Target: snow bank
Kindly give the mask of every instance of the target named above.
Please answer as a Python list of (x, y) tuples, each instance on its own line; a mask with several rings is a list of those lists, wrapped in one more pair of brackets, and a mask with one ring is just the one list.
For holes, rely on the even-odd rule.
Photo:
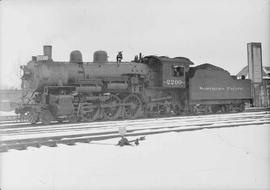
[(26, 189), (45, 190), (53, 189), (57, 190), (66, 189), (158, 189), (188, 189), (192, 188), (199, 189), (270, 189), (270, 166), (269, 168), (270, 154), (269, 144), (270, 136), (270, 128), (266, 125), (244, 127), (206, 130), (177, 133), (172, 133), (148, 136), (139, 146), (131, 146), (123, 147), (113, 146), (117, 143), (118, 139), (114, 139), (86, 144), (79, 144), (72, 146), (60, 145), (56, 148), (43, 147), (39, 148), (29, 148), (28, 150), (20, 151), (13, 150), (6, 153), (0, 154), (1, 164), (1, 189), (7, 190)]

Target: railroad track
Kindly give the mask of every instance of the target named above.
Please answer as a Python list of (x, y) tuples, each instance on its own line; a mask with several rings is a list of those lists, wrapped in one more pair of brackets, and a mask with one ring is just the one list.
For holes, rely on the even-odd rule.
[(8, 127), (1, 125), (0, 130), (1, 139), (0, 144), (0, 152), (4, 152), (11, 149), (24, 150), (28, 147), (36, 147), (47, 146), (54, 147), (58, 144), (74, 145), (76, 143), (91, 143), (89, 142), (121, 137), (118, 133), (118, 127), (123, 126), (127, 128), (127, 136), (143, 136), (147, 135), (171, 132), (192, 131), (196, 130), (217, 128), (232, 127), (270, 124), (269, 112), (258, 112), (252, 113), (248, 113), (226, 114), (177, 117), (153, 119), (118, 121), (99, 122), (87, 123), (78, 123), (74, 124), (68, 123), (48, 125), (46, 126), (42, 125), (32, 126), (31, 127), (26, 124), (19, 127), (18, 126), (14, 128), (11, 126)]
[[(87, 123), (67, 123), (47, 125), (39, 125), (17, 124), (15, 125), (8, 123), (4, 125), (0, 126), (0, 134), (8, 136), (22, 133), (23, 134), (48, 133), (52, 133), (68, 131), (73, 130), (71, 131), (94, 130), (97, 128), (108, 129), (114, 129), (120, 126), (124, 125), (128, 125), (129, 127), (133, 127), (133, 126), (137, 127), (145, 123), (149, 123), (148, 126), (154, 126), (158, 124), (162, 124), (162, 126), (166, 126), (168, 124), (175, 121), (177, 124), (182, 125), (190, 121), (194, 120), (195, 117), (198, 122), (193, 121), (192, 125), (209, 125), (215, 123), (218, 118), (219, 122), (238, 122), (244, 119), (246, 122), (247, 120), (246, 116), (236, 114), (234, 115), (224, 115), (221, 117), (217, 115), (212, 115), (208, 117), (206, 116), (196, 116), (182, 117), (164, 118), (154, 119), (126, 121), (122, 121)], [(264, 118), (268, 118), (266, 114), (257, 114), (252, 116), (248, 113), (248, 120), (251, 121)], [(228, 117), (230, 120), (228, 121)]]
[[(192, 122), (191, 124), (187, 124), (187, 122), (194, 119), (177, 118), (167, 120), (169, 119), (158, 119), (145, 121), (129, 122), (105, 122), (86, 124), (87, 123), (73, 124), (68, 123), (59, 125), (53, 125), (43, 126), (45, 125), (37, 126), (22, 126), (19, 128), (6, 128), (0, 129), (1, 134), (8, 136), (19, 134), (24, 134), (22, 135), (31, 134), (51, 133), (64, 132), (68, 132), (72, 130), (73, 132), (80, 131), (90, 130), (103, 129), (105, 130), (118, 128), (120, 126), (124, 126), (128, 125), (129, 128), (136, 127), (142, 127), (145, 122), (149, 123), (147, 126), (148, 128), (153, 127), (159, 124), (165, 127), (176, 121), (178, 125), (185, 126), (194, 125), (198, 126), (203, 125), (211, 125), (216, 122), (216, 118), (206, 119), (202, 119), (197, 122)], [(218, 122), (225, 123), (229, 123), (233, 122), (235, 123), (240, 122), (244, 119), (241, 117), (232, 117), (234, 121), (230, 121), (226, 118), (220, 118)], [(248, 122), (248, 121), (252, 122), (252, 121), (265, 118), (267, 116), (261, 115), (257, 116), (254, 116), (244, 120), (244, 121)]]
[[(22, 125), (27, 126), (32, 126), (34, 125), (30, 124), (25, 120), (18, 118), (20, 117), (16, 115), (13, 115), (9, 116), (0, 116), (0, 128), (8, 128), (13, 127), (11, 128), (21, 127)], [(250, 112), (269, 112), (270, 114), (270, 107), (255, 107), (253, 108), (246, 108), (245, 112), (241, 112), (243, 113)], [(41, 126), (44, 124), (38, 123), (40, 124), (35, 124), (35, 126)], [(214, 115), (224, 114), (222, 113), (218, 113)], [(227, 114), (234, 114), (232, 113), (224, 113)], [(199, 115), (195, 116), (197, 117), (201, 116)], [(58, 125), (61, 123), (55, 123)], [(142, 118), (145, 119), (149, 119), (147, 118)], [(54, 125), (53, 123), (50, 125)], [(203, 116), (205, 115), (200, 115)], [(187, 116), (190, 117), (192, 116)], [(184, 117), (183, 115), (182, 117)], [(166, 118), (165, 116), (164, 118)]]

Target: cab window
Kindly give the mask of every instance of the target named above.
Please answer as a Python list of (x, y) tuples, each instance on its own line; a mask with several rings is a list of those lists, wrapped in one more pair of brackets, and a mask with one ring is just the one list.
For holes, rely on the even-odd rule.
[(173, 66), (173, 76), (176, 77), (183, 77), (184, 75), (184, 67), (180, 66)]

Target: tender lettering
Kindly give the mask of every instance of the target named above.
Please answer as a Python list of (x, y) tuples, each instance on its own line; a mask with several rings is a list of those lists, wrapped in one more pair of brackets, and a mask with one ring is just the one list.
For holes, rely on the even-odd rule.
[(241, 91), (245, 89), (242, 87), (225, 87), (227, 88), (223, 87), (201, 87), (200, 85), (199, 90), (206, 91), (226, 91), (224, 90), (229, 91)]

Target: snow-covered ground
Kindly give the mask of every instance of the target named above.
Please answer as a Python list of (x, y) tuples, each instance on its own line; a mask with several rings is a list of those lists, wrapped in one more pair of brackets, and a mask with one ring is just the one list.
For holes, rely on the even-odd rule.
[(0, 116), (16, 116), (16, 114), (14, 110), (10, 111), (0, 111)]
[(270, 128), (266, 125), (250, 126), (232, 128), (214, 129), (176, 133), (171, 133), (147, 136), (145, 141), (142, 141), (139, 146), (129, 146), (123, 147), (113, 146), (119, 139), (114, 139), (86, 144), (77, 144), (73, 146), (59, 145), (55, 148), (46, 147), (36, 148), (29, 148), (23, 151), (12, 150), (6, 153), (0, 154), (0, 186), (2, 190), (33, 189), (37, 190), (90, 189), (183, 189), (270, 189)]

